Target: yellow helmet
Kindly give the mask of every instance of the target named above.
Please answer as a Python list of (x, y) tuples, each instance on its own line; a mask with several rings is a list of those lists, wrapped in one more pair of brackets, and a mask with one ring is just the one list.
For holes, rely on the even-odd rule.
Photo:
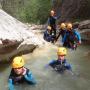
[(23, 60), (22, 56), (18, 56), (14, 58), (12, 64), (12, 68), (19, 68), (24, 66), (24, 58)]
[(66, 48), (62, 47), (59, 47), (57, 53), (59, 55), (66, 55), (67, 53), (67, 52)]
[(48, 26), (47, 29), (50, 30), (51, 30), (51, 26)]
[(72, 29), (72, 24), (70, 23), (67, 24), (67, 29)]
[(66, 28), (66, 24), (65, 23), (61, 23), (60, 27), (61, 29), (65, 29)]

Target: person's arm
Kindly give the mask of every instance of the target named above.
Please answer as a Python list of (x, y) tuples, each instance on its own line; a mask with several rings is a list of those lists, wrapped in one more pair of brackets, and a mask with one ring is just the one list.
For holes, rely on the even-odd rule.
[(33, 76), (31, 71), (28, 72), (28, 73), (24, 75), (25, 79), (29, 82), (31, 82), (29, 83), (35, 85), (36, 84), (36, 80), (35, 80), (34, 76)]
[(13, 78), (13, 69), (12, 69), (9, 76), (8, 82), (8, 86), (9, 90), (16, 90), (14, 89)]
[(53, 64), (54, 62), (55, 64), (55, 60), (53, 60), (49, 62), (49, 65)]
[(10, 79), (9, 78), (8, 83), (9, 90), (15, 90), (14, 87), (13, 82), (12, 84), (12, 79)]
[(57, 41), (61, 34), (61, 33), (60, 31), (58, 35), (55, 40), (56, 41)]
[(78, 43), (79, 44), (81, 44), (81, 37), (79, 32), (75, 31), (76, 37), (77, 35)]
[(62, 39), (62, 43), (64, 43), (67, 37), (67, 36), (66, 32), (64, 36)]
[(62, 16), (60, 15), (58, 16), (54, 16), (54, 20), (55, 18), (56, 20), (60, 18)]

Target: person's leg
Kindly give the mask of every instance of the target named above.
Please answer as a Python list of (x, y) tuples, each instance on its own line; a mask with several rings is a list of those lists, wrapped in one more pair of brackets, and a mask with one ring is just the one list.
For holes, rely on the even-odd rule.
[(54, 24), (52, 27), (52, 32), (54, 33), (55, 39), (56, 37), (56, 26)]
[(54, 35), (56, 39), (56, 29), (54, 27)]
[(69, 46), (67, 42), (64, 42), (63, 45), (63, 47), (68, 47)]
[(8, 86), (9, 90), (15, 90), (14, 87), (14, 85), (12, 79), (9, 79), (8, 82)]

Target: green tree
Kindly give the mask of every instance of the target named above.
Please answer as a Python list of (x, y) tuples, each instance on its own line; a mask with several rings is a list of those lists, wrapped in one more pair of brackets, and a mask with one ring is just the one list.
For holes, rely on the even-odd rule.
[(23, 18), (25, 18), (27, 22), (31, 22), (39, 24), (44, 23), (45, 23), (49, 13), (51, 7), (50, 2), (49, 0), (31, 0), (31, 2), (29, 2), (24, 6), (26, 7), (24, 13), (25, 11), (25, 17)]
[(40, 24), (45, 23), (47, 18), (48, 18), (48, 16), (51, 6), (51, 0), (3, 0), (2, 3), (2, 8), (10, 14), (20, 20), (24, 22), (35, 23)]

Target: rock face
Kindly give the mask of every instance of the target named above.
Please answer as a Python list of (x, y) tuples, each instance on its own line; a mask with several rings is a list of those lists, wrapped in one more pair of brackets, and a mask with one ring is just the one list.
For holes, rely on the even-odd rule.
[(54, 5), (54, 9), (55, 9), (57, 13), (57, 17), (59, 15), (61, 15), (61, 19), (60, 17), (59, 22), (66, 21), (70, 21), (74, 19), (80, 20), (81, 18), (81, 20), (84, 19), (82, 20), (89, 19), (90, 17), (90, 11), (89, 13), (90, 7), (90, 0), (52, 0), (54, 4), (52, 5)]
[(87, 21), (83, 21), (79, 23), (79, 27), (82, 38), (82, 39), (86, 41), (90, 44), (90, 20), (85, 20)]
[(86, 20), (81, 22), (80, 21), (79, 27), (81, 30), (86, 29), (90, 29), (90, 20)]
[(33, 31), (31, 31), (31, 29), (27, 26), (14, 18), (6, 13), (2, 10), (0, 8), (0, 61), (4, 60), (8, 60), (12, 57), (16, 55), (17, 55), (21, 54), (20, 55), (28, 52), (32, 52), (37, 46), (43, 46), (45, 43), (45, 41), (36, 35), (35, 35)]

